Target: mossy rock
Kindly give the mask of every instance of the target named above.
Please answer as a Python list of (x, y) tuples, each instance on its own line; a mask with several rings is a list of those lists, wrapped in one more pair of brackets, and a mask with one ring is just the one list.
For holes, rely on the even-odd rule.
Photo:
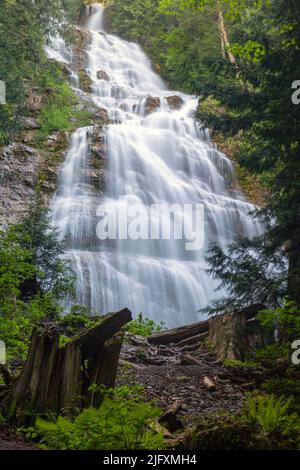
[(89, 93), (92, 91), (92, 87), (93, 83), (92, 80), (85, 70), (81, 69), (78, 71), (78, 75), (80, 82), (80, 86), (82, 90), (88, 93)]

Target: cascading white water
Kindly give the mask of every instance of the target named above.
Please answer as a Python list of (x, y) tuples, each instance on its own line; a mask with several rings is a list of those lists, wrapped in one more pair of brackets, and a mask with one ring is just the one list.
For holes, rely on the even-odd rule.
[[(76, 302), (87, 306), (94, 312), (114, 311), (127, 306), (135, 314), (140, 312), (157, 321), (163, 321), (169, 326), (191, 323), (200, 320), (199, 309), (225, 292), (214, 292), (217, 285), (206, 273), (205, 251), (211, 241), (217, 240), (224, 249), (238, 232), (251, 237), (261, 232), (261, 226), (248, 214), (254, 207), (245, 201), (239, 193), (229, 189), (234, 177), (232, 163), (209, 142), (208, 136), (192, 118), (197, 105), (197, 98), (168, 90), (159, 76), (153, 72), (150, 62), (139, 46), (103, 32), (103, 6), (97, 5), (86, 26), (91, 32), (91, 43), (88, 49), (89, 63), (87, 71), (93, 82), (92, 98), (96, 105), (107, 110), (112, 123), (105, 128), (106, 156), (108, 163), (108, 173), (104, 195), (90, 184), (87, 170), (89, 163), (89, 151), (88, 136), (92, 129), (88, 128), (80, 129), (74, 134), (68, 155), (60, 173), (58, 189), (52, 205), (54, 223), (59, 226), (69, 242), (68, 257), (72, 259), (77, 276)], [(97, 207), (100, 203), (124, 216), (127, 208), (137, 203), (143, 205), (144, 217), (157, 224), (157, 214), (149, 211), (152, 204), (205, 204), (205, 247), (199, 251), (185, 251), (185, 240), (131, 240), (101, 241), (96, 238)], [(149, 96), (159, 98), (160, 108), (149, 114), (145, 112), (146, 101)], [(175, 95), (179, 96), (184, 102), (180, 109), (171, 109), (166, 98)], [(192, 220), (187, 220), (188, 224), (192, 225)]]

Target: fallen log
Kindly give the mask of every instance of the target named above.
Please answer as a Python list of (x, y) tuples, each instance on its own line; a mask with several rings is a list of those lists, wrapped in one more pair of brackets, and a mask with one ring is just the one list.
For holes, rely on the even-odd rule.
[(121, 327), (132, 319), (129, 309), (125, 309), (120, 312), (109, 314), (97, 325), (71, 340), (61, 348), (59, 344), (59, 331), (54, 327), (42, 326), (34, 329), (28, 354), (26, 361), (19, 375), (13, 382), (9, 384), (9, 388), (0, 401), (0, 410), (4, 415), (17, 417), (19, 423), (26, 422), (31, 411), (43, 414), (49, 411), (69, 415), (86, 406), (97, 406), (99, 400), (89, 390), (91, 384), (102, 385), (110, 387), (114, 386), (116, 377), (119, 357), (123, 338), (123, 334), (117, 334)]
[(156, 333), (152, 335), (147, 338), (150, 344), (168, 344), (172, 343), (183, 346), (185, 340), (189, 340), (184, 344), (192, 344), (192, 342), (203, 339), (205, 333), (207, 334), (211, 327), (213, 320), (217, 318), (221, 318), (226, 315), (232, 315), (235, 313), (239, 314), (247, 321), (256, 316), (259, 311), (265, 309), (265, 306), (261, 304), (257, 304), (250, 306), (243, 309), (239, 312), (227, 313), (223, 315), (217, 315), (207, 320), (192, 324)]
[(183, 340), (175, 344), (179, 347), (181, 347), (193, 345), (198, 345), (208, 337), (208, 331), (203, 333), (202, 333)]
[(209, 320), (189, 325), (157, 333), (154, 334), (148, 337), (149, 343), (154, 344), (163, 344), (178, 343), (186, 339), (203, 333), (207, 333), (209, 328)]

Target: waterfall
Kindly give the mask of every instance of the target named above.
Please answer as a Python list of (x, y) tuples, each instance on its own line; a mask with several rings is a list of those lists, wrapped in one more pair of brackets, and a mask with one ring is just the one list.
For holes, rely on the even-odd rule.
[[(91, 98), (98, 107), (106, 109), (111, 122), (104, 129), (107, 175), (104, 188), (95, 188), (90, 179), (90, 138), (93, 128), (81, 128), (75, 132), (65, 161), (61, 168), (57, 191), (52, 204), (53, 220), (68, 240), (69, 249), (65, 256), (72, 260), (77, 277), (75, 302), (86, 306), (93, 312), (105, 313), (127, 307), (136, 315), (140, 312), (156, 321), (164, 321), (169, 327), (201, 320), (200, 309), (225, 293), (215, 291), (218, 284), (206, 272), (205, 252), (211, 242), (216, 240), (224, 250), (237, 233), (252, 237), (260, 233), (262, 228), (248, 213), (255, 208), (245, 200), (241, 194), (233, 190), (234, 172), (232, 164), (210, 141), (208, 133), (192, 118), (197, 106), (197, 98), (168, 90), (163, 81), (152, 69), (150, 61), (138, 45), (106, 33), (103, 29), (103, 6), (95, 5), (86, 26), (92, 37), (87, 51), (89, 60), (87, 72), (93, 83)], [(131, 239), (101, 240), (96, 236), (97, 208), (100, 204), (110, 212), (117, 214), (119, 223), (131, 207), (138, 204), (142, 209), (142, 219), (152, 222), (154, 226), (169, 222), (154, 209), (161, 205), (176, 205), (178, 220), (186, 222), (189, 227), (193, 226), (193, 216), (182, 212), (185, 205), (204, 205), (204, 245), (200, 250), (186, 251), (186, 239)]]

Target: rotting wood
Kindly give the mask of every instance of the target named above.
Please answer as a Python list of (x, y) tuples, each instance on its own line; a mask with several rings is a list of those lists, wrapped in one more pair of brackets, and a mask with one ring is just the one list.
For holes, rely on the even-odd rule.
[[(13, 415), (17, 417), (18, 422), (26, 422), (31, 410), (42, 414), (50, 411), (69, 415), (86, 406), (95, 406), (100, 402), (89, 392), (89, 386), (93, 384), (113, 387), (115, 383), (120, 352), (124, 333), (118, 334), (122, 326), (132, 320), (131, 312), (127, 309), (118, 312), (109, 314), (97, 325), (71, 340), (62, 347), (59, 347), (59, 333), (55, 327), (42, 326), (33, 330), (29, 351), (26, 361), (19, 375), (7, 388), (6, 393), (1, 393), (0, 402), (0, 411), (7, 416)], [(87, 361), (89, 367), (84, 367)]]

